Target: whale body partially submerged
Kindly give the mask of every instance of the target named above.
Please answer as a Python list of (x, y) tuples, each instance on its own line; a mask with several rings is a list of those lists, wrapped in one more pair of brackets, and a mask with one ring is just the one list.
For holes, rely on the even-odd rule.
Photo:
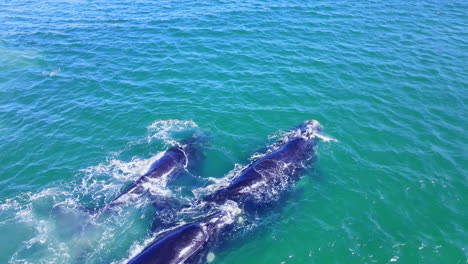
[(220, 203), (229, 200), (240, 202), (254, 201), (258, 202), (265, 201), (269, 195), (275, 192), (281, 191), (298, 178), (303, 170), (306, 166), (306, 161), (310, 159), (313, 155), (314, 148), (318, 140), (317, 136), (321, 129), (320, 125), (316, 120), (311, 120), (305, 122), (289, 133), (284, 141), (279, 143), (277, 149), (267, 154), (254, 162), (240, 173), (240, 175), (234, 178), (229, 185), (204, 198), (204, 201)]
[[(284, 139), (277, 144), (276, 148), (255, 161), (246, 168), (226, 186), (205, 197), (204, 201), (214, 205), (215, 212), (198, 221), (180, 226), (161, 234), (148, 246), (128, 263), (135, 264), (151, 263), (155, 264), (192, 263), (205, 252), (213, 240), (220, 237), (223, 231), (235, 224), (242, 205), (248, 202), (263, 202), (268, 200), (270, 194), (283, 191), (292, 183), (297, 180), (306, 166), (308, 160), (313, 156), (321, 128), (320, 124), (314, 119), (303, 123), (286, 135)], [(235, 204), (235, 206), (222, 206), (227, 203)]]
[(236, 206), (231, 204), (229, 210), (225, 209), (221, 209), (195, 222), (183, 225), (159, 235), (155, 240), (133, 259), (128, 262), (130, 264), (169, 264), (192, 263), (200, 260), (202, 252), (206, 252), (208, 246), (216, 240), (222, 232), (234, 222), (240, 211)]
[(156, 184), (160, 187), (165, 187), (174, 179), (176, 175), (187, 169), (187, 167), (198, 161), (199, 155), (199, 138), (195, 136), (186, 139), (181, 143), (170, 148), (157, 160), (153, 163), (148, 171), (134, 182), (123, 190), (118, 196), (104, 206), (108, 208), (137, 199), (141, 195), (150, 191), (152, 184)]

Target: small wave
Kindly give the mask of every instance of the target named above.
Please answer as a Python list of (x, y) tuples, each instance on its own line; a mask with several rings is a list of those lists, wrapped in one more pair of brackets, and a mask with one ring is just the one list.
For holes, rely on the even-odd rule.
[[(81, 174), (79, 175), (81, 183), (74, 186), (73, 192), (91, 200), (92, 206), (100, 206), (99, 203), (111, 200), (116, 197), (123, 187), (129, 183), (134, 181), (149, 170), (152, 164), (163, 156), (165, 152), (160, 152), (148, 158), (139, 158), (135, 157), (128, 161), (123, 161), (115, 157), (109, 159), (105, 162), (80, 170)], [(153, 193), (160, 195), (170, 196), (170, 192), (166, 188), (166, 184), (163, 179), (158, 179), (148, 183), (146, 187)], [(139, 198), (137, 203), (132, 205), (139, 207), (145, 206), (147, 201)]]
[[(127, 263), (128, 262), (135, 257), (147, 247), (159, 234), (159, 233), (156, 235), (154, 235), (149, 237), (145, 239), (141, 242), (136, 241), (131, 245), (128, 258), (123, 259), (118, 261), (110, 262), (113, 264)], [(169, 230), (165, 230), (161, 232), (166, 232)]]
[(45, 71), (41, 71), (43, 72), (41, 73), (43, 76), (47, 76), (52, 77), (56, 75), (56, 74), (61, 72), (63, 70), (59, 67), (57, 70), (53, 71), (52, 71), (49, 73)]
[(153, 139), (162, 140), (165, 144), (170, 145), (176, 145), (180, 144), (172, 137), (172, 134), (178, 132), (190, 129), (198, 128), (198, 125), (194, 122), (190, 120), (178, 120), (173, 119), (169, 120), (159, 120), (155, 121), (147, 127), (147, 135), (146, 139), (149, 144)]
[[(116, 239), (121, 238), (129, 243), (138, 239), (142, 235), (134, 232), (124, 232), (133, 225), (140, 226), (142, 222), (150, 222), (155, 210), (150, 206), (151, 199), (144, 197), (132, 201), (131, 206), (116, 208), (115, 212), (107, 214), (102, 213), (88, 214), (83, 205), (99, 206), (115, 197), (125, 185), (135, 180), (148, 171), (153, 163), (162, 157), (165, 152), (161, 151), (147, 158), (135, 157), (128, 161), (121, 158), (119, 153), (110, 153), (108, 158), (104, 162), (79, 170), (74, 180), (56, 187), (48, 188), (36, 193), (29, 192), (20, 194), (15, 197), (0, 201), (0, 230), (11, 232), (12, 226), (20, 230), (30, 230), (29, 233), (23, 234), (21, 247), (11, 256), (10, 261), (16, 263), (27, 263), (38, 257), (43, 263), (60, 263), (74, 261), (90, 261), (98, 259), (107, 254), (106, 248)], [(163, 121), (158, 120), (148, 126), (147, 133), (137, 146), (131, 142), (126, 146), (131, 151), (137, 148), (147, 148), (153, 139), (158, 139), (169, 145), (178, 144), (172, 135), (176, 132), (199, 127), (192, 121), (169, 120)], [(163, 182), (151, 181), (146, 186), (152, 194), (167, 197), (173, 195)], [(146, 233), (149, 227), (142, 227), (142, 232)]]
[(234, 167), (225, 177), (219, 178), (209, 177), (208, 180), (214, 183), (204, 187), (202, 187), (192, 190), (192, 192), (196, 198), (200, 199), (202, 197), (217, 190), (228, 186), (234, 178), (235, 178), (246, 168), (251, 164), (245, 165), (235, 163)]
[[(338, 142), (338, 140), (334, 138), (324, 135), (321, 131), (315, 130), (311, 131), (310, 130), (309, 138), (317, 138), (325, 142), (330, 142), (330, 141), (334, 142)], [(293, 130), (285, 133), (283, 132), (281, 136), (281, 141), (284, 142), (285, 142), (292, 139), (292, 138), (303, 137), (303, 133), (298, 129), (299, 130)]]
[(160, 152), (155, 155), (149, 158), (145, 159), (135, 157), (131, 161), (127, 162), (117, 159), (113, 158), (104, 163), (101, 163), (95, 166), (91, 166), (80, 171), (90, 176), (104, 174), (109, 175), (119, 180), (129, 180), (133, 179), (135, 175), (141, 175), (147, 172), (150, 168), (153, 163), (164, 155), (164, 152)]
[[(81, 182), (81, 188), (85, 195), (90, 195), (95, 200), (107, 200), (116, 195), (124, 184), (135, 180), (149, 170), (152, 164), (163, 156), (165, 152), (162, 151), (148, 158), (133, 157), (130, 161), (123, 161), (118, 158), (119, 153), (115, 153), (103, 163), (80, 170), (84, 175)], [(154, 139), (162, 140), (167, 146), (181, 145), (175, 138), (173, 134), (199, 127), (195, 122), (188, 120), (157, 120), (147, 127), (147, 132), (145, 137), (145, 141), (148, 146)], [(149, 182), (146, 186), (152, 194), (170, 196), (171, 192), (166, 187), (166, 181), (162, 178)], [(130, 148), (136, 142), (130, 142)]]

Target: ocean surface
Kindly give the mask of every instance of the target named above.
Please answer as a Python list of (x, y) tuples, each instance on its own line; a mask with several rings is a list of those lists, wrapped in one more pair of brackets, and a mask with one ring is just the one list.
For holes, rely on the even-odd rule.
[(468, 247), (468, 110), (468, 1), (195, 1), (191, 0), (173, 1), (80, 1), (82, 0), (0, 1), (0, 263), (124, 263), (152, 240), (151, 225), (155, 210), (144, 196), (140, 202), (98, 216), (87, 213), (83, 208), (99, 206), (110, 200), (148, 169), (150, 164), (191, 131), (204, 136), (203, 158), (196, 169), (159, 193), (193, 200), (203, 187), (236, 174), (290, 129), (305, 120), (314, 119), (322, 123), (324, 135), (335, 140), (321, 140), (316, 150), (317, 158), (299, 182), (255, 219), (245, 220), (240, 229), (211, 250), (208, 261), (215, 263), (467, 263)]

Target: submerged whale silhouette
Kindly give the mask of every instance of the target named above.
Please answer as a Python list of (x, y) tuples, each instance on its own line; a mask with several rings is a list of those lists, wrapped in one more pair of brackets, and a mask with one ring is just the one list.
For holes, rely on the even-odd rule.
[[(197, 259), (205, 252), (212, 241), (219, 237), (223, 230), (235, 223), (235, 217), (239, 214), (238, 209), (243, 204), (250, 201), (264, 202), (270, 193), (282, 191), (287, 188), (289, 184), (296, 180), (305, 166), (306, 161), (311, 158), (318, 140), (317, 134), (322, 130), (320, 124), (314, 119), (303, 123), (290, 133), (277, 149), (272, 151), (256, 161), (241, 172), (239, 176), (233, 179), (229, 185), (205, 197), (204, 201), (218, 205), (215, 213), (193, 223), (187, 224), (160, 234), (156, 239), (139, 254), (130, 261), (131, 264), (145, 264), (150, 263), (154, 264), (191, 263)], [(224, 203), (233, 203), (237, 206), (221, 207)], [(233, 210), (225, 208), (238, 208)]]

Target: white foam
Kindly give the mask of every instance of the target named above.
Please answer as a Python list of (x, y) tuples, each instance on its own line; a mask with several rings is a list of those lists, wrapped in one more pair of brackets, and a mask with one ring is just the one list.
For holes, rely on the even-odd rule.
[(227, 217), (225, 222), (229, 224), (233, 223), (238, 215), (242, 213), (242, 211), (239, 206), (238, 203), (235, 202), (230, 200), (227, 200), (223, 205), (219, 206), (219, 209), (223, 211), (228, 213), (226, 217)]
[(153, 235), (148, 237), (141, 242), (135, 241), (131, 246), (129, 250), (128, 258), (123, 259), (119, 261), (112, 263), (126, 263), (128, 262), (135, 257), (140, 253), (148, 246), (160, 235), (165, 232), (178, 228), (180, 226), (176, 226), (174, 227), (169, 229), (163, 230)]
[(56, 75), (58, 73), (62, 71), (60, 67), (57, 70), (53, 71), (52, 71), (49, 73), (45, 72), (47, 71), (43, 71), (40, 73), (44, 76), (47, 76), (52, 77)]
[(153, 156), (149, 158), (145, 159), (134, 157), (131, 161), (127, 162), (116, 159), (111, 159), (104, 163), (101, 163), (96, 166), (92, 166), (81, 170), (83, 172), (89, 175), (106, 174), (120, 180), (129, 180), (133, 179), (135, 175), (142, 175), (148, 171), (153, 163), (159, 159), (166, 153), (162, 151)]
[(171, 133), (178, 132), (189, 129), (198, 128), (198, 125), (194, 122), (190, 120), (178, 120), (172, 119), (170, 120), (160, 120), (154, 121), (151, 125), (147, 127), (147, 135), (146, 139), (149, 144), (153, 139), (163, 140), (166, 144), (171, 145), (176, 145), (179, 143), (171, 137)]
[[(134, 158), (128, 162), (118, 158), (119, 153), (110, 153), (110, 157), (106, 161), (99, 164), (82, 169), (76, 176), (75, 180), (57, 187), (45, 189), (39, 192), (26, 192), (11, 198), (0, 201), (0, 213), (3, 217), (0, 227), (7, 227), (13, 224), (19, 228), (32, 230), (26, 236), (22, 246), (10, 258), (10, 262), (27, 263), (31, 262), (30, 255), (30, 250), (37, 250), (37, 246), (49, 252), (40, 257), (39, 261), (46, 263), (60, 263), (69, 262), (82, 257), (83, 251), (87, 252), (87, 259), (99, 256), (109, 245), (109, 241), (112, 241), (134, 223), (136, 218), (127, 216), (135, 209), (149, 204), (149, 199), (138, 199), (127, 211), (117, 207), (114, 214), (96, 214), (88, 215), (81, 211), (84, 197), (90, 197), (94, 201), (113, 198), (121, 190), (122, 186), (146, 173), (154, 162), (162, 157), (165, 152), (160, 152), (148, 158)], [(157, 138), (162, 140), (169, 145), (176, 141), (171, 138), (172, 133), (186, 129), (199, 127), (192, 121), (168, 120), (166, 121), (155, 121), (149, 126), (147, 134), (139, 143), (143, 144)], [(146, 183), (151, 193), (166, 196), (173, 195), (165, 186), (165, 178), (159, 181), (155, 180)], [(67, 224), (67, 221), (76, 221), (66, 226), (76, 228), (76, 230), (59, 230), (60, 225)], [(141, 251), (141, 247), (134, 243), (133, 249), (135, 254)], [(142, 243), (142, 247), (152, 241), (152, 237)], [(130, 142), (125, 149), (131, 148), (135, 145)], [(139, 215), (144, 216), (139, 210)]]
[(320, 139), (326, 142), (333, 141), (333, 142), (337, 142), (339, 141), (331, 137), (329, 137), (325, 135), (321, 132), (321, 128), (322, 128), (319, 122), (315, 120), (310, 120), (305, 126), (305, 130), (303, 131), (300, 129), (293, 130), (288, 132), (283, 135), (283, 140), (284, 142), (293, 139), (291, 138), (296, 138), (301, 137), (307, 140), (313, 139), (316, 138)]
[[(85, 174), (81, 181), (80, 191), (82, 194), (91, 196), (95, 200), (99, 200), (103, 198), (108, 201), (120, 193), (123, 186), (138, 179), (142, 175), (146, 173), (150, 169), (152, 164), (163, 156), (165, 152), (160, 152), (147, 159), (137, 158), (136, 157), (127, 162), (114, 158), (107, 161), (96, 166), (91, 166), (80, 171)], [(152, 179), (144, 183), (144, 187), (153, 194), (168, 196), (172, 195), (166, 187), (168, 178), (163, 175), (163, 177)], [(132, 195), (127, 197), (121, 197), (118, 202), (132, 201), (133, 206), (140, 207), (145, 206), (147, 201), (143, 199), (133, 199)]]
[(330, 137), (323, 135), (325, 134), (320, 133), (316, 133), (315, 137), (316, 137), (324, 141), (325, 142), (331, 142), (329, 141), (336, 142), (340, 142), (337, 139)]
[(234, 164), (234, 168), (224, 177), (220, 178), (215, 178), (211, 177), (207, 179), (211, 181), (214, 183), (205, 187), (202, 187), (192, 190), (192, 192), (195, 196), (199, 198), (204, 196), (209, 193), (212, 193), (217, 190), (228, 186), (234, 178), (238, 176), (248, 165), (247, 165), (236, 164), (238, 163)]

